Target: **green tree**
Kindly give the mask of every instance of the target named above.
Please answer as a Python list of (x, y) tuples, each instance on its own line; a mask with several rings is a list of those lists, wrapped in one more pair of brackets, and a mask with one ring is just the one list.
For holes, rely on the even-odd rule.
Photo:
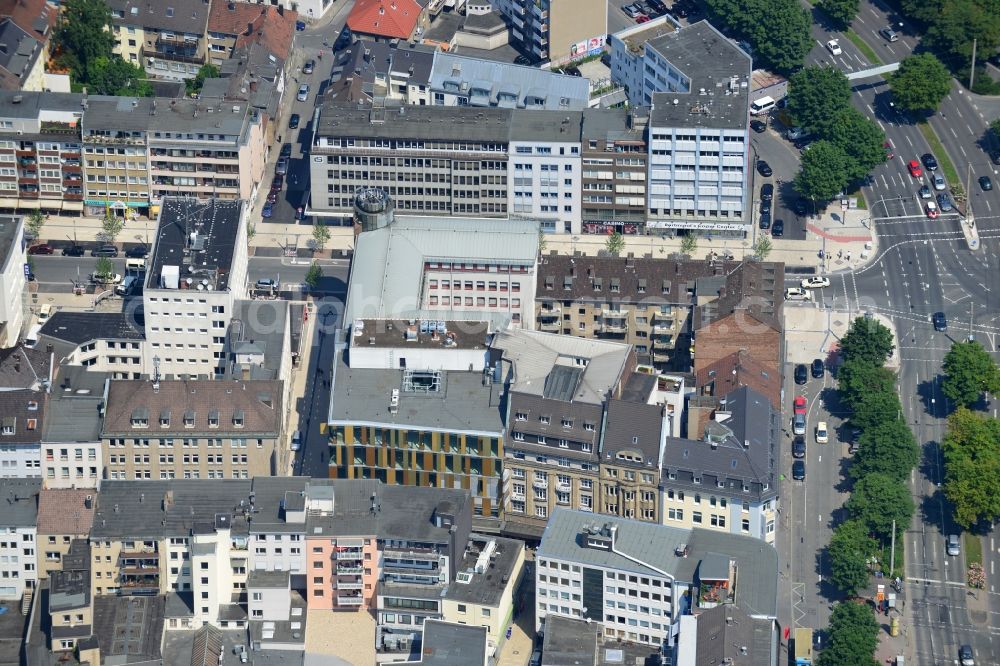
[(317, 220), (313, 225), (312, 236), (312, 241), (314, 249), (321, 252), (325, 247), (331, 236), (329, 228), (321, 221)]
[(878, 666), (873, 656), (878, 645), (879, 628), (873, 613), (868, 605), (852, 601), (845, 601), (837, 604), (832, 611), (828, 628), (828, 637), (823, 649), (820, 653), (817, 662), (817, 666)]
[(862, 433), (858, 442), (858, 449), (853, 458), (849, 474), (855, 479), (860, 479), (870, 474), (883, 474), (899, 481), (905, 481), (919, 460), (920, 450), (908, 425), (901, 419), (895, 418), (869, 428)]
[(618, 257), (625, 248), (625, 240), (621, 233), (615, 231), (606, 239), (606, 249), (613, 257)]
[(214, 65), (210, 64), (206, 64), (200, 67), (195, 77), (185, 81), (187, 94), (191, 94), (200, 92), (206, 79), (220, 77), (220, 70)]
[(544, 254), (547, 248), (547, 241), (545, 235), (543, 231), (539, 230), (538, 237), (538, 250), (540, 254)]
[(994, 140), (1000, 141), (1000, 116), (990, 123), (989, 127), (994, 136)]
[(901, 412), (901, 404), (896, 391), (881, 391), (879, 392), (870, 392), (863, 394), (853, 407), (853, 413), (850, 419), (851, 423), (864, 431), (875, 427), (890, 420), (899, 420)]
[(964, 528), (969, 529), (980, 520), (994, 521), (1000, 517), (1000, 493), (996, 492), (1000, 484), (1000, 420), (977, 414), (964, 407), (959, 407), (949, 418), (948, 430), (942, 441), (945, 464), (945, 476), (944, 491), (946, 498), (954, 505), (954, 520)]
[(804, 197), (813, 201), (829, 201), (839, 192), (843, 191), (851, 179), (851, 175), (855, 170), (853, 163), (842, 148), (826, 140), (821, 140), (811, 145), (810, 149), (804, 153), (801, 159), (801, 169), (794, 179), (793, 185), (797, 192)]
[(105, 277), (114, 275), (114, 266), (112, 261), (106, 257), (100, 257), (95, 264), (95, 275)]
[(843, 110), (850, 108), (851, 91), (850, 84), (843, 72), (834, 67), (813, 65), (804, 68), (793, 75), (789, 80), (787, 102), (787, 110), (796, 125), (821, 139), (829, 138), (836, 120)]
[(864, 525), (856, 520), (850, 520), (841, 524), (833, 531), (827, 551), (830, 559), (831, 571), (831, 582), (842, 592), (849, 596), (854, 596), (858, 590), (866, 587), (869, 579), (868, 559), (877, 552), (877, 544), (870, 538)]
[(84, 82), (88, 85), (89, 91), (95, 94), (117, 96), (134, 96), (139, 97), (152, 95), (152, 88), (149, 82), (145, 80), (145, 72), (139, 67), (126, 61), (117, 55), (99, 57), (87, 64), (88, 79)]
[(114, 243), (116, 239), (122, 231), (124, 227), (124, 221), (119, 217), (109, 211), (105, 215), (102, 221), (102, 235), (108, 243)]
[(690, 233), (683, 236), (681, 240), (680, 253), (690, 258), (697, 250), (697, 237), (693, 234)]
[(837, 372), (838, 387), (841, 398), (849, 407), (853, 407), (859, 403), (864, 395), (871, 392), (895, 392), (895, 375), (889, 370), (879, 365), (874, 365), (866, 359), (853, 358), (843, 362)]
[(840, 341), (839, 345), (842, 358), (846, 361), (858, 359), (873, 365), (880, 366), (884, 365), (893, 352), (894, 348), (892, 332), (876, 319), (863, 316), (859, 316), (852, 321), (847, 332)]
[(875, 167), (886, 161), (885, 142), (885, 133), (877, 124), (852, 106), (842, 110), (835, 118), (830, 130), (829, 140), (841, 148), (852, 162), (850, 173), (851, 179), (859, 179), (864, 177)]
[(761, 234), (753, 246), (753, 257), (760, 261), (764, 261), (773, 249), (772, 244), (768, 236)]
[(909, 526), (914, 510), (914, 505), (909, 489), (904, 483), (885, 474), (874, 473), (866, 476), (856, 483), (852, 493), (845, 506), (851, 518), (860, 521), (868, 531), (885, 541), (891, 537), (893, 520), (895, 520), (897, 533), (901, 533)]
[(304, 279), (306, 284), (312, 289), (315, 289), (323, 276), (323, 271), (317, 261), (313, 261)]
[(25, 226), (29, 232), (33, 239), (38, 239), (46, 219), (45, 214), (36, 208), (30, 212), (25, 218)]
[(848, 28), (858, 12), (859, 6), (859, 0), (819, 0), (816, 5), (821, 10), (830, 18), (839, 29), (844, 29)]
[(931, 52), (905, 57), (900, 63), (899, 69), (888, 79), (894, 102), (903, 110), (917, 112), (936, 111), (944, 98), (949, 94), (952, 83), (951, 75), (943, 64)]
[(108, 23), (112, 12), (104, 0), (65, 0), (61, 5), (58, 22), (54, 34), (54, 52), (59, 63), (70, 70), (74, 79), (79, 82), (87, 82), (91, 76), (87, 68), (111, 53), (116, 41)]
[(787, 75), (800, 67), (813, 44), (810, 34), (811, 19), (803, 7), (793, 0), (707, 0), (706, 7), (710, 20), (728, 35), (736, 39), (748, 41), (752, 48), (754, 61), (764, 68)]
[(972, 340), (954, 343), (944, 358), (943, 367), (945, 378), (942, 384), (942, 392), (950, 399), (960, 405), (970, 407), (978, 401), (984, 392), (1000, 393), (1000, 369), (989, 354), (979, 342)]
[(975, 40), (977, 54), (981, 60), (995, 52), (1000, 42), (1000, 5), (994, 0), (948, 0), (929, 24), (921, 44), (938, 53), (948, 62), (963, 66), (967, 65), (972, 55), (973, 40)]

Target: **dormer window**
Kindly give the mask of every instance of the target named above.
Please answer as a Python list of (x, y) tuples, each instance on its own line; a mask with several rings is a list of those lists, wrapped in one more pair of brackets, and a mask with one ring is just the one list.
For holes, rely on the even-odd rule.
[(550, 416), (544, 415), (543, 415), (539, 417), (539, 419), (540, 423), (545, 424), (547, 424), (546, 425), (550, 423)]
[(561, 423), (563, 428), (572, 428), (574, 423), (572, 419), (564, 418), (561, 421)]
[(526, 421), (528, 417), (527, 413), (523, 412), (516, 412), (515, 417), (516, 421)]
[(28, 402), (27, 407), (28, 411), (37, 411), (39, 407), (39, 403), (36, 401), (32, 400)]
[(585, 421), (584, 426), (585, 431), (592, 432), (594, 432), (596, 428), (595, 424), (586, 422)]
[(245, 414), (244, 410), (235, 410), (233, 416), (233, 426), (239, 428), (244, 427), (245, 418)]
[(132, 414), (130, 423), (132, 428), (148, 428), (148, 410), (144, 408), (139, 408), (134, 410)]
[(13, 436), (15, 433), (15, 429), (16, 421), (15, 417), (4, 417), (2, 423), (2, 428), (0, 431), (5, 436)]
[(620, 278), (611, 278), (610, 285), (610, 291), (616, 293), (620, 292)]
[(170, 410), (162, 410), (159, 419), (159, 424), (161, 428), (169, 428), (171, 420)]
[(211, 428), (219, 428), (219, 410), (210, 410), (208, 417), (208, 426)]
[(37, 418), (27, 418), (26, 421), (26, 428), (28, 431), (32, 431), (36, 430), (37, 426)]
[(192, 410), (186, 410), (184, 416), (184, 428), (193, 428), (195, 424), (195, 412)]

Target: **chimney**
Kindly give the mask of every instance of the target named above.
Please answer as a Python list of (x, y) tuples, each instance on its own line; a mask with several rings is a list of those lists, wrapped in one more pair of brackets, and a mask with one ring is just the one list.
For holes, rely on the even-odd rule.
[(248, 25), (247, 29), (245, 33), (247, 35), (252, 35), (254, 32), (254, 22), (250, 21), (247, 25)]

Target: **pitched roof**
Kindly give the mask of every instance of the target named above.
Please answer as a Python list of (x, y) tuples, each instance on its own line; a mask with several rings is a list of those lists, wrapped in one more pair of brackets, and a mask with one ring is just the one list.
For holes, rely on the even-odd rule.
[(287, 59), (291, 46), (298, 12), (280, 9), (276, 7), (243, 2), (226, 2), (217, 0), (212, 6), (208, 21), (208, 30), (212, 32), (236, 36), (236, 48), (254, 42), (259, 42), (275, 55), (283, 59)]
[(347, 20), (347, 24), (353, 32), (391, 38), (408, 39), (413, 32), (422, 10), (421, 6), (414, 0), (358, 0)]
[(609, 403), (601, 456), (604, 463), (615, 465), (625, 465), (659, 471), (661, 451), (661, 434), (663, 427), (663, 409), (660, 405), (620, 400), (613, 400)]
[(49, 32), (55, 25), (58, 19), (58, 11), (49, 7), (47, 0), (0, 0), (0, 17), (10, 17), (21, 29), (42, 41), (48, 36)]
[(739, 350), (714, 362), (698, 371), (696, 378), (696, 385), (700, 393), (707, 395), (722, 396), (737, 388), (744, 386), (752, 388), (766, 396), (775, 410), (780, 409), (781, 399), (781, 377), (779, 372), (757, 359), (748, 350)]
[(0, 391), (0, 425), (2, 429), (0, 433), (0, 444), (33, 444), (41, 441), (47, 398), (45, 393), (28, 390)]
[[(190, 34), (203, 35), (206, 29), (209, 10), (208, 3), (203, 0), (111, 0), (107, 3), (112, 11), (111, 20), (113, 24), (139, 26), (147, 28), (172, 31)], [(121, 19), (114, 15), (114, 11), (120, 12)]]
[[(195, 435), (199, 433), (214, 433), (215, 437), (227, 433), (278, 433), (280, 429), (282, 388), (280, 381), (263, 380), (239, 381), (191, 380), (172, 380), (159, 382), (157, 390), (150, 381), (136, 380), (115, 380), (110, 383), (104, 427), (104, 433), (132, 432)], [(138, 415), (146, 420), (146, 427), (133, 429), (131, 420)], [(193, 422), (193, 426), (184, 426), (189, 417)], [(236, 424), (242, 418), (242, 425)]]
[(97, 494), (91, 489), (45, 489), (40, 490), (37, 523), (38, 533), (48, 535), (88, 535), (93, 522), (95, 502), (91, 501), (90, 507), (86, 507), (86, 497), (93, 497)]
[[(784, 263), (744, 261), (728, 272), (722, 285), (716, 287), (713, 279), (700, 282), (697, 288), (697, 297), (700, 303), (692, 318), (692, 328), (696, 330), (736, 313), (751, 317), (771, 328), (780, 332), (783, 328), (780, 311), (784, 301)], [(717, 297), (707, 301), (702, 298), (712, 296), (710, 284), (716, 289)]]

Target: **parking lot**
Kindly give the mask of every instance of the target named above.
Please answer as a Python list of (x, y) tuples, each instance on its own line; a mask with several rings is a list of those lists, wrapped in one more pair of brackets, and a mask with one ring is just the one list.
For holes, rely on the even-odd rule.
[(644, 0), (612, 0), (608, 5), (608, 33), (614, 33), (633, 26), (637, 24), (637, 18), (630, 17), (623, 9), (623, 7), (636, 4), (640, 6), (642, 13), (651, 19), (669, 13), (682, 24), (699, 20), (703, 18), (695, 2), (691, 0), (682, 0), (674, 3), (669, 0), (663, 0), (666, 7), (666, 12), (659, 11)]
[(784, 224), (783, 238), (794, 240), (805, 240), (807, 218), (798, 216), (792, 208), (799, 197), (792, 185), (793, 180), (799, 169), (800, 152), (783, 136), (785, 129), (777, 119), (760, 116), (756, 120), (767, 121), (767, 128), (763, 133), (751, 132), (751, 156), (754, 162), (761, 160), (766, 161), (774, 173), (769, 177), (763, 177), (757, 169), (753, 169), (752, 182), (753, 201), (752, 214), (755, 225), (759, 225), (760, 209), (760, 186), (766, 183), (772, 183), (775, 190), (771, 215), (772, 220), (782, 220)]

